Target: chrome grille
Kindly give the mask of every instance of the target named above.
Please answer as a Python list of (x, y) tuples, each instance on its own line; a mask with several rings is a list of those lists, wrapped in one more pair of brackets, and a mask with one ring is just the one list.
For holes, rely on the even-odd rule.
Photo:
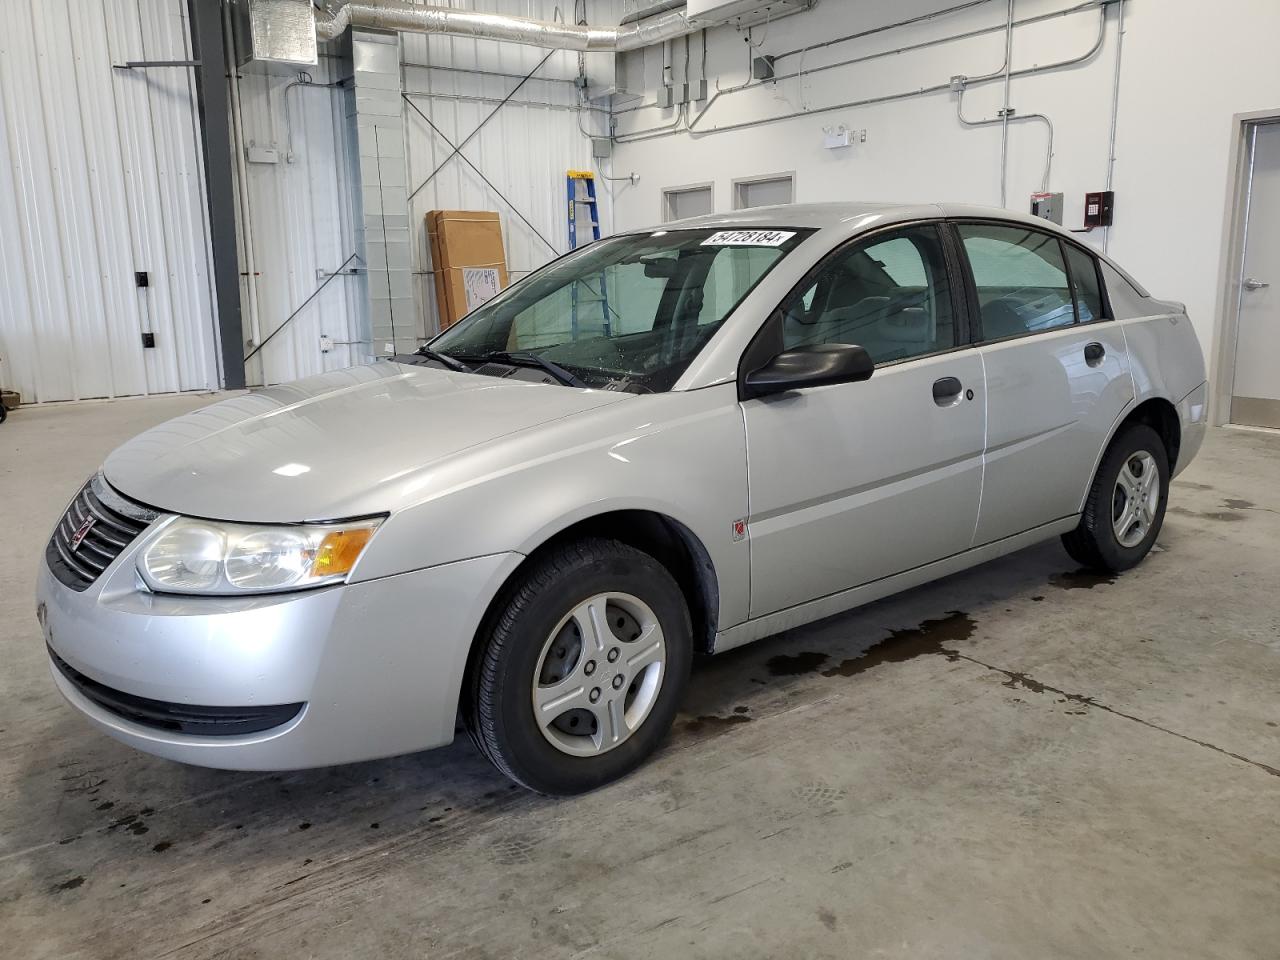
[[(159, 516), (157, 512), (125, 498), (110, 487), (99, 472), (90, 479), (71, 502), (55, 530), (46, 549), (46, 559), (52, 572), (59, 581), (76, 591), (86, 590), (123, 550)], [(92, 522), (77, 544), (77, 534), (91, 517)]]

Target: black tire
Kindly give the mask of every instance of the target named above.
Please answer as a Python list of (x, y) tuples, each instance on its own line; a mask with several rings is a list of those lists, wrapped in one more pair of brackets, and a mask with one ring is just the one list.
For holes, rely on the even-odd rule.
[[(1080, 522), (1076, 529), (1062, 536), (1062, 543), (1070, 556), (1085, 567), (1107, 573), (1117, 573), (1131, 568), (1143, 560), (1157, 539), (1162, 525), (1168, 498), (1170, 475), (1167, 451), (1162, 439), (1154, 430), (1144, 424), (1134, 423), (1123, 426), (1114, 438), (1100, 464), (1088, 494)], [(1159, 494), (1153, 517), (1140, 540), (1129, 546), (1122, 544), (1114, 528), (1113, 519), (1118, 516), (1117, 485), (1122, 468), (1144, 452), (1150, 454), (1158, 473)]]
[[(681, 590), (667, 570), (651, 556), (619, 542), (593, 538), (567, 543), (539, 558), (504, 592), (488, 622), (470, 671), (463, 714), (471, 736), (488, 759), (506, 776), (535, 792), (563, 796), (587, 792), (621, 778), (642, 764), (656, 749), (670, 729), (688, 681), (693, 645), (689, 613)], [(553, 745), (536, 722), (531, 690), (544, 648), (557, 625), (577, 606), (599, 593), (627, 593), (648, 605), (662, 630), (666, 651), (661, 683), (647, 715), (627, 738), (607, 751), (588, 757), (570, 755)]]
[(8, 411), (6, 407), (0, 402), (0, 423), (2, 423), (6, 420), (8, 415)]

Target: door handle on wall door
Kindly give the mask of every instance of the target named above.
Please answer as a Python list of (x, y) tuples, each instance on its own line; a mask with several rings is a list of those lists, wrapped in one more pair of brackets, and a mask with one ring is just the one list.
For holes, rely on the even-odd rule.
[(1103, 345), (1098, 342), (1091, 342), (1084, 347), (1084, 357), (1087, 364), (1093, 368), (1101, 364), (1105, 358), (1106, 351)]
[(1252, 278), (1248, 278), (1243, 281), (1243, 285), (1247, 290), (1254, 291), (1264, 289), (1269, 287), (1270, 283)]
[(958, 402), (964, 387), (956, 377), (944, 377), (934, 382), (932, 389), (934, 403), (941, 407), (951, 406)]

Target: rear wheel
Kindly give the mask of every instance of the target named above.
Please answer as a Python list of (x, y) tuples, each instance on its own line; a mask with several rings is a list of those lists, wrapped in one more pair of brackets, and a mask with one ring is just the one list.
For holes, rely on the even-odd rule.
[(1131, 568), (1142, 560), (1154, 544), (1162, 525), (1169, 490), (1169, 467), (1165, 445), (1157, 433), (1145, 424), (1134, 423), (1123, 427), (1114, 439), (1097, 471), (1078, 527), (1061, 538), (1064, 546), (1073, 559), (1087, 567), (1107, 572), (1118, 572)]
[(656, 748), (671, 726), (688, 677), (692, 653), (690, 618), (681, 591), (669, 573), (653, 557), (615, 540), (587, 539), (558, 548), (537, 560), (506, 595), (473, 666), (466, 717), (473, 739), (496, 767), (514, 780), (538, 792), (561, 795), (582, 793), (620, 778), (641, 764)]

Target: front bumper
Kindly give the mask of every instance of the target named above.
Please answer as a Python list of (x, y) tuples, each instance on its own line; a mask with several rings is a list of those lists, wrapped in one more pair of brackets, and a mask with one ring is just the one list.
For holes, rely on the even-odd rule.
[[(459, 692), (470, 644), (490, 599), (522, 558), (517, 553), (481, 557), (376, 580), (294, 593), (252, 597), (171, 597), (138, 590), (132, 549), (125, 551), (90, 589), (77, 593), (59, 582), (42, 561), (37, 590), (38, 610), (50, 651), (72, 670), (50, 663), (53, 680), (66, 699), (102, 731), (142, 751), (197, 765), (240, 770), (286, 770), (366, 760), (444, 745), (453, 739)], [(190, 726), (164, 726), (118, 705), (135, 699), (179, 705), (254, 709), (301, 704), (282, 724), (250, 733), (211, 736), (189, 733)], [(127, 697), (99, 696), (102, 688)]]

